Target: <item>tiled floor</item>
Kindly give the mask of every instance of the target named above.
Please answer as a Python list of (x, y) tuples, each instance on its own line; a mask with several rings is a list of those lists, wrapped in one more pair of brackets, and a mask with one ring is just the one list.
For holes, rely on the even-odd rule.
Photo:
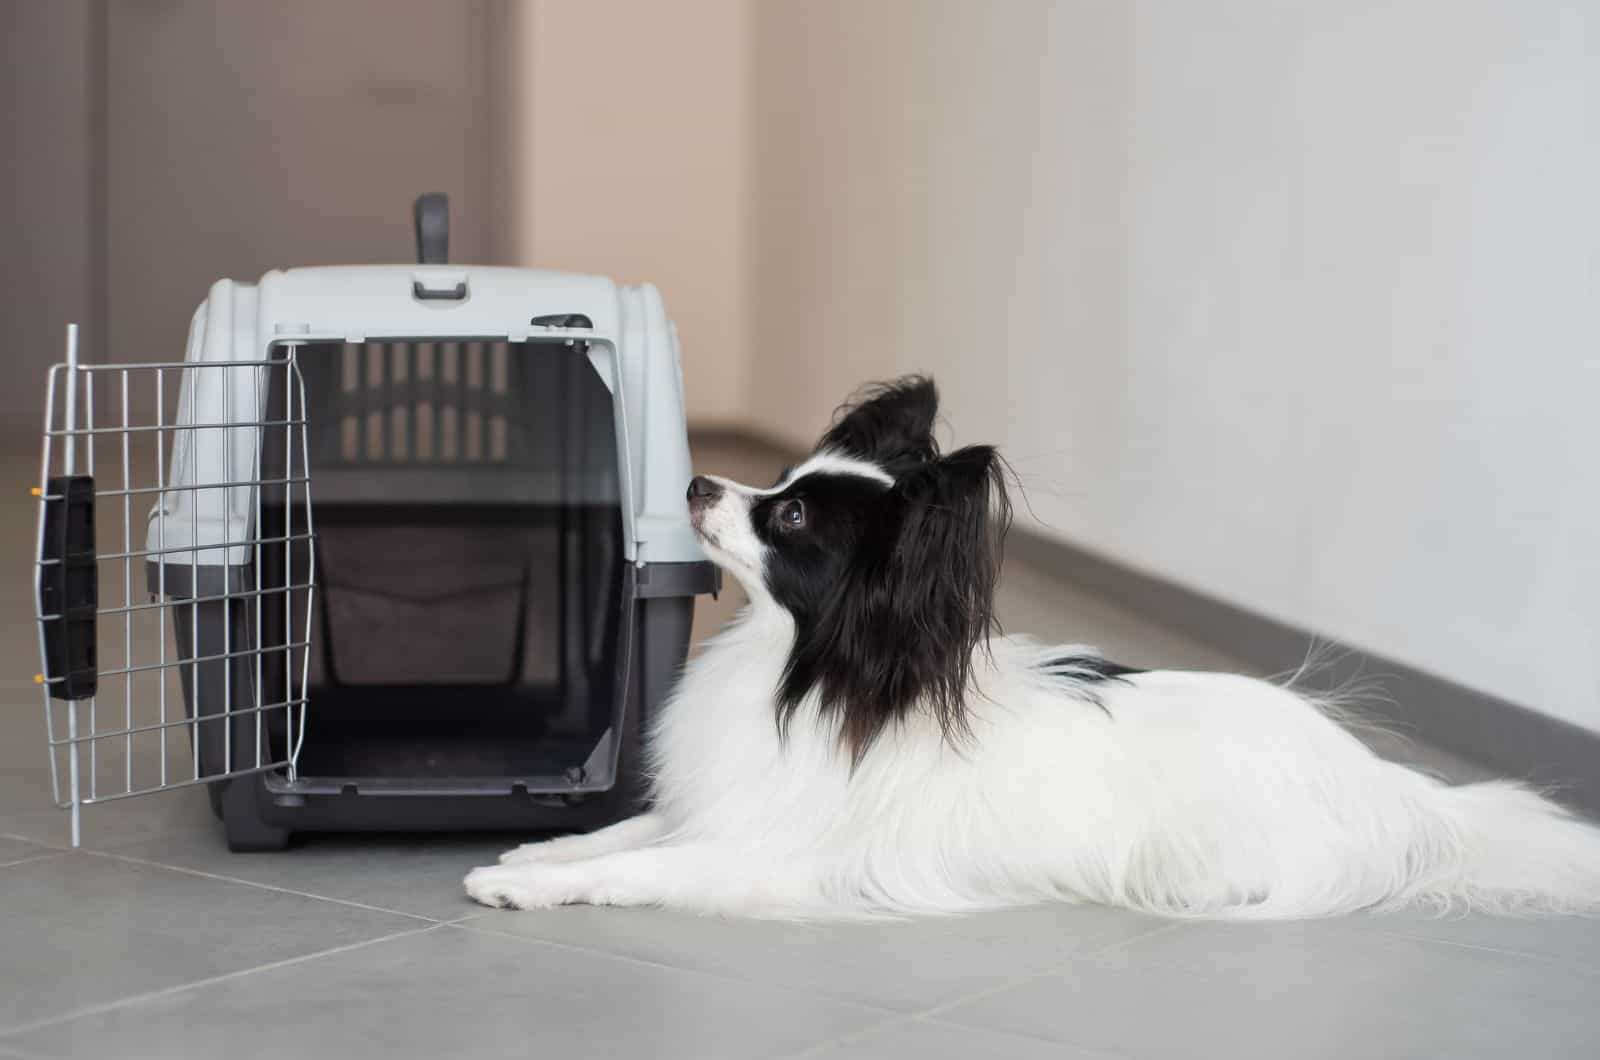
[[(1588, 1057), (1600, 1054), (1600, 921), (1382, 918), (1264, 926), (1174, 924), (1100, 908), (1043, 907), (961, 919), (844, 927), (708, 921), (655, 911), (578, 908), (527, 914), (481, 911), (460, 894), (460, 876), (510, 843), (498, 836), (321, 837), (275, 855), (229, 855), (199, 791), (187, 790), (87, 811), (84, 849), (65, 850), (66, 819), (49, 804), (26, 576), (30, 505), (15, 505), (0, 520), (7, 607), (0, 609), (0, 688), (9, 689), (0, 713), (0, 1056), (586, 1057), (1075, 1058), (1106, 1057)], [(1091, 640), (1130, 664), (1226, 667), (1230, 660), (1035, 570), (1008, 570), (1002, 610), (1007, 626), (1056, 639)], [(763, 479), (772, 472), (754, 453), (701, 452), (703, 468)], [(1425, 748), (1383, 746), (1461, 778), (1473, 771)], [(31, 467), (11, 460), (1, 487), (23, 497)], [(702, 633), (735, 606), (733, 590), (701, 613)]]

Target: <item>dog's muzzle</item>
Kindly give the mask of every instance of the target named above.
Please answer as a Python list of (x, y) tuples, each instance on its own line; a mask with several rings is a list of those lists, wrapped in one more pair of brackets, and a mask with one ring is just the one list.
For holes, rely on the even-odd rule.
[(694, 476), (687, 489), (687, 500), (692, 522), (697, 526), (703, 514), (717, 503), (725, 492), (721, 485), (704, 476)]

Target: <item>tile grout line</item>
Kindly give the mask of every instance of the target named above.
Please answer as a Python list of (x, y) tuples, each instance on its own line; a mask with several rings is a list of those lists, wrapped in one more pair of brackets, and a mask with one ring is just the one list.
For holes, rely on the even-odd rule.
[(9, 839), (44, 847), (59, 853), (77, 853), (89, 850), (85, 847), (74, 848), (69, 845), (58, 842), (19, 834), (6, 833), (0, 834), (0, 838)]
[(915, 1022), (919, 1019), (915, 1014), (901, 1014), (894, 1017), (842, 1035), (822, 1041), (796, 1051), (777, 1054), (773, 1060), (799, 1060), (820, 1055), (836, 1047), (854, 1042), (879, 1032)]
[(127, 855), (95, 850), (81, 850), (83, 854), (94, 857), (104, 858), (177, 872), (196, 877), (242, 885), (273, 892), (338, 904), (373, 912), (405, 917), (436, 925), (447, 923), (436, 918), (368, 904), (352, 900), (295, 890), (290, 888), (200, 870)]
[[(457, 924), (486, 915), (494, 910), (481, 909), (452, 919), (444, 919), (303, 891), (169, 863), (117, 852), (115, 848), (71, 847), (10, 833), (0, 833), (0, 839), (11, 839), (45, 847), (52, 853), (23, 858), (19, 861), (0, 864), (1, 868), (62, 855), (75, 853), (114, 859), (262, 889), (346, 905), (367, 910), (415, 918), (437, 924)], [(144, 839), (133, 839), (117, 845), (124, 845), (148, 841)]]
[(7, 1028), (0, 1028), (0, 1040), (87, 1017), (136, 1005), (145, 1002), (263, 972), (333, 956), (381, 943), (434, 931), (448, 925), (435, 922), (423, 926), (242, 969), (89, 1006), (60, 1015)]
[(1074, 954), (1052, 963), (1049, 967), (1016, 979), (949, 1000), (914, 1013), (913, 1017), (921, 1019), (931, 1018), (954, 1007), (1029, 983), (1064, 970), (1072, 961), (1087, 958), (1098, 958), (1151, 938), (1183, 929), (1189, 925), (1183, 922), (1168, 922), (1105, 946)]
[(53, 850), (46, 853), (33, 855), (10, 861), (0, 862), (0, 869), (24, 865), (55, 858), (62, 856), (62, 852)]
[[(1490, 954), (1528, 959), (1538, 963), (1569, 967), (1588, 972), (1600, 974), (1600, 966), (1578, 958), (1531, 952), (1457, 940), (1432, 937), (1426, 935), (1377, 927), (1367, 929), (1373, 934), (1389, 938), (1438, 945)], [(1338, 924), (1338, 920), (1327, 920), (1323, 923)], [(1363, 929), (1352, 929), (1358, 933)]]
[(495, 910), (474, 907), (477, 911), (458, 917), (445, 919), (319, 894), (207, 871), (117, 852), (116, 847), (143, 842), (160, 836), (126, 840), (109, 847), (83, 847), (77, 848), (9, 833), (0, 833), (0, 839), (12, 839), (48, 848), (53, 853), (24, 859), (18, 862), (0, 864), (1, 867), (54, 856), (77, 853), (114, 859), (252, 887), (351, 906), (368, 910), (410, 917), (438, 924), (456, 924), (487, 915)]
[(839, 1046), (846, 1045), (880, 1032), (916, 1022), (918, 1018), (914, 1015), (899, 1015), (893, 1018), (884, 1020), (836, 1037), (827, 1039), (796, 1051), (773, 1055), (773, 1060), (800, 1060), (821, 1055)]
[(476, 919), (483, 914), (479, 913), (471, 913), (449, 920), (440, 922), (440, 926), (462, 926), (468, 921)]
[(16, 833), (0, 833), (0, 839), (5, 839), (46, 847), (53, 850), (64, 852), (71, 851), (71, 847), (62, 845), (58, 843)]

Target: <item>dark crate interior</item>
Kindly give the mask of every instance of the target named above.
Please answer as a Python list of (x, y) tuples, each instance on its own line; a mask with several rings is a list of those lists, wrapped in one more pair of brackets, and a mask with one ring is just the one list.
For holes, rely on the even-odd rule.
[[(298, 771), (300, 778), (434, 782), (493, 778), (510, 781), (575, 777), (613, 722), (623, 665), (624, 562), (612, 399), (580, 347), (551, 344), (396, 342), (301, 347), (298, 359), (305, 382), (317, 580), (307, 684), (308, 699)], [(284, 509), (273, 505), (263, 516), (269, 535)], [(277, 447), (268, 431), (266, 453)]]
[(309, 683), (309, 706), (299, 771), (305, 776), (478, 777), (560, 773), (580, 766), (610, 724), (619, 659), (620, 527), (616, 511), (594, 506), (550, 510), (528, 507), (344, 507), (313, 502), (317, 529), (319, 585)]

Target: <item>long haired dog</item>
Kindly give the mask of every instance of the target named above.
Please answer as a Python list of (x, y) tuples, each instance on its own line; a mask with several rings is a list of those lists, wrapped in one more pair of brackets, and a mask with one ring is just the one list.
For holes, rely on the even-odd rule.
[(1178, 917), (1297, 918), (1411, 904), (1503, 911), (1600, 911), (1600, 832), (1532, 792), (1505, 781), (1452, 787), (1375, 756), (1311, 700), (1289, 689), (1238, 675), (1124, 669), (1087, 650), (991, 634), (999, 539), (1010, 519), (1001, 462), (992, 448), (976, 445), (942, 455), (931, 435), (938, 402), (932, 382), (911, 377), (880, 388), (837, 420), (808, 459), (766, 490), (701, 476), (688, 489), (693, 523), (707, 553), (744, 586), (751, 602), (689, 666), (651, 731), (652, 809), (597, 833), (526, 845), (466, 877), (467, 893), (486, 905), (530, 909), (569, 903), (663, 906), (710, 913), (805, 918), (958, 912), (1049, 900), (1090, 901)]

